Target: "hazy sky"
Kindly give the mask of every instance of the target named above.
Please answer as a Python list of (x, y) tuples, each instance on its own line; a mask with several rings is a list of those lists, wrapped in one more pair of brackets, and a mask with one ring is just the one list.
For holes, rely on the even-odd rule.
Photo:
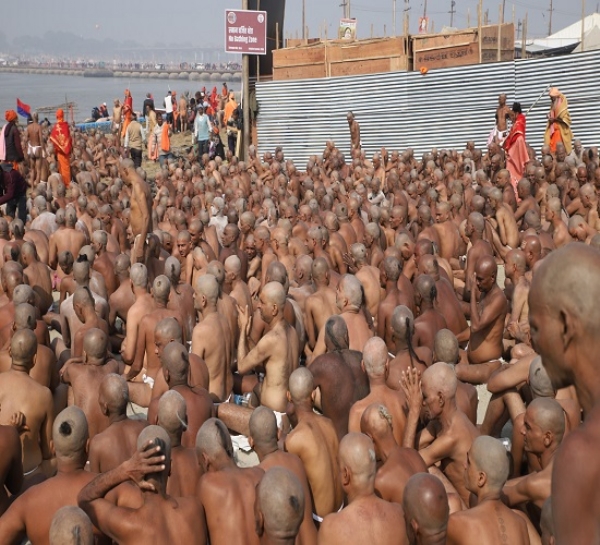
[[(157, 42), (178, 43), (187, 42), (195, 46), (205, 44), (219, 47), (223, 44), (224, 9), (241, 7), (241, 0), (179, 0), (171, 3), (160, 0), (105, 0), (101, 2), (86, 0), (21, 0), (17, 2), (3, 1), (2, 19), (11, 23), (3, 25), (1, 30), (10, 39), (20, 35), (42, 34), (49, 30), (74, 32), (83, 36), (121, 40), (128, 38), (149, 45)], [(375, 35), (382, 35), (386, 24), (388, 36), (392, 31), (392, 0), (350, 0), (352, 15), (358, 19), (359, 37), (369, 37), (373, 26)], [(549, 0), (506, 0), (505, 19), (512, 20), (514, 5), (516, 22), (528, 13), (528, 37), (547, 35)], [(312, 37), (317, 35), (327, 21), (329, 37), (335, 35), (342, 11), (339, 5), (343, 0), (305, 0), (308, 26)], [(427, 1), (428, 14), (437, 31), (450, 23), (450, 0), (409, 0), (411, 30), (415, 30), (423, 10), (423, 2)], [(552, 26), (553, 32), (579, 20), (581, 16), (581, 3), (567, 0), (555, 0)], [(286, 0), (285, 36), (301, 32), (302, 0)], [(477, 25), (477, 0), (456, 0), (454, 26), (466, 27), (469, 7), (472, 27)], [(484, 10), (489, 10), (490, 23), (497, 23), (499, 6), (496, 1), (484, 0)], [(401, 33), (404, 0), (397, 0), (397, 30)], [(598, 10), (598, 0), (587, 0), (586, 15)]]

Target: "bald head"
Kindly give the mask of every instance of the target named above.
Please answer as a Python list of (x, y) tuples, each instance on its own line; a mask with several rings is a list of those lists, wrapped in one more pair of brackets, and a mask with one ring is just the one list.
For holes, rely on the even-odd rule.
[(412, 332), (414, 328), (414, 316), (411, 310), (407, 307), (403, 305), (399, 305), (393, 310), (391, 321), (391, 326), (395, 336), (398, 339), (408, 340), (409, 336)]
[(277, 422), (274, 412), (270, 409), (261, 405), (254, 410), (251, 415), (249, 424), (250, 436), (254, 443), (256, 448), (271, 446), (277, 443)]
[(179, 280), (181, 273), (181, 265), (178, 259), (172, 256), (171, 256), (165, 260), (164, 269), (165, 276), (171, 281), (174, 282)]
[(273, 467), (267, 471), (259, 483), (257, 491), (257, 505), (264, 526), (263, 531), (269, 538), (282, 540), (294, 539), (297, 535), (304, 516), (305, 498), (303, 488), (297, 477), (290, 471), (282, 467)]
[(171, 440), (166, 430), (159, 426), (155, 425), (151, 425), (144, 428), (140, 433), (137, 439), (137, 449), (140, 450), (150, 441), (154, 442), (154, 446), (160, 446), (160, 453), (156, 453), (165, 456), (163, 470), (157, 473), (151, 474), (147, 474), (143, 480), (160, 479), (166, 480), (170, 470), (171, 448)]
[(169, 382), (173, 381), (178, 382), (185, 381), (188, 375), (189, 369), (189, 355), (185, 346), (178, 342), (170, 342), (165, 348), (161, 357), (161, 361), (169, 376)]
[(20, 304), (27, 303), (34, 305), (35, 303), (35, 293), (31, 286), (25, 284), (21, 284), (16, 286), (13, 292), (13, 296), (12, 300), (15, 306)]
[(378, 337), (373, 337), (367, 341), (363, 349), (363, 362), (365, 370), (369, 378), (378, 378), (384, 376), (386, 371), (386, 366), (388, 359), (388, 350), (384, 341)]
[(209, 304), (216, 305), (219, 293), (219, 285), (215, 277), (211, 274), (206, 274), (197, 278), (195, 285), (195, 297), (200, 299), (204, 298)]
[(327, 321), (325, 325), (325, 341), (328, 351), (339, 351), (349, 349), (349, 337), (347, 325), (344, 319), (337, 315), (332, 315)]
[(85, 415), (81, 409), (75, 406), (71, 406), (60, 412), (53, 423), (52, 438), (57, 457), (65, 459), (76, 459), (86, 454), (87, 442), (89, 437), (88, 430), (88, 424)]
[[(502, 443), (497, 439), (487, 436), (479, 436), (473, 442), (469, 454), (469, 462), (476, 465), (477, 470), (486, 474), (486, 484), (491, 490), (500, 491), (508, 478), (510, 467), (508, 454)], [(475, 493), (475, 490), (469, 490)]]
[(448, 364), (456, 364), (459, 360), (459, 344), (457, 339), (453, 332), (447, 329), (442, 329), (437, 332), (434, 338), (434, 360), (440, 362), (444, 362)]
[[(555, 389), (563, 388), (574, 383), (579, 368), (574, 368), (575, 362), (572, 354), (582, 350), (586, 351), (595, 344), (600, 335), (600, 307), (597, 303), (600, 297), (600, 253), (595, 249), (580, 243), (572, 243), (552, 252), (542, 261), (534, 274), (529, 294), (530, 319), (534, 341), (534, 347), (539, 354)], [(551, 344), (536, 342), (534, 332), (543, 323), (556, 324), (556, 333), (545, 330), (542, 334), (552, 336), (556, 342)], [(564, 329), (568, 336), (558, 333)]]
[(161, 305), (165, 305), (168, 303), (171, 287), (171, 283), (168, 278), (164, 275), (160, 275), (153, 281), (152, 293), (155, 301)]
[(76, 506), (65, 506), (58, 510), (53, 517), (49, 532), (49, 545), (94, 545), (93, 526), (89, 518), (83, 510)]
[(175, 318), (171, 317), (166, 317), (157, 324), (154, 332), (155, 340), (160, 340), (167, 343), (173, 341), (181, 341), (182, 337), (182, 328)]
[(321, 257), (317, 257), (312, 263), (312, 276), (314, 280), (320, 283), (327, 280), (327, 275), (329, 271), (329, 266), (325, 258)]
[(383, 404), (375, 403), (368, 406), (362, 414), (360, 424), (361, 428), (361, 432), (372, 438), (375, 441), (388, 437), (393, 437), (393, 421), (392, 416), (387, 408)]
[(278, 282), (270, 282), (266, 284), (261, 292), (261, 295), (265, 303), (275, 305), (282, 310), (286, 300), (286, 294), (284, 289), (282, 285)]
[(373, 488), (376, 470), (376, 458), (375, 451), (372, 440), (362, 433), (349, 433), (341, 439), (339, 446), (338, 456), (341, 472), (345, 471), (349, 473), (351, 482), (355, 484), (367, 484)]
[(291, 373), (289, 380), (289, 391), (293, 402), (303, 402), (310, 399), (314, 388), (314, 379), (310, 370), (304, 367), (300, 367)]
[(456, 394), (457, 384), (457, 379), (456, 374), (452, 367), (446, 363), (438, 362), (426, 369), (422, 376), (422, 385), (424, 392), (427, 391), (427, 395), (437, 396), (442, 393), (445, 399), (449, 399), (454, 398)]
[(231, 459), (233, 456), (233, 449), (230, 435), (225, 425), (222, 421), (215, 418), (211, 418), (204, 422), (197, 434), (196, 439), (196, 450), (199, 456), (205, 456), (210, 460), (226, 457)]
[(564, 411), (559, 403), (555, 399), (547, 398), (536, 398), (531, 402), (527, 408), (526, 414), (535, 424), (541, 428), (543, 434), (551, 433), (554, 437), (554, 442), (561, 443), (565, 430), (565, 416)]
[(348, 274), (344, 274), (340, 280), (339, 284), (339, 288), (347, 302), (347, 305), (352, 307), (359, 308), (361, 307), (363, 300), (363, 288), (361, 282), (354, 275)]
[(104, 360), (107, 354), (109, 338), (101, 329), (95, 328), (90, 328), (85, 334), (83, 342), (83, 351), (89, 359), (96, 360)]
[(32, 367), (34, 362), (34, 358), (37, 352), (37, 348), (38, 344), (36, 335), (31, 329), (21, 329), (13, 334), (10, 345), (10, 354), (12, 359), (13, 365)]
[(158, 425), (165, 429), (169, 435), (177, 436), (180, 438), (182, 433), (187, 429), (187, 408), (185, 400), (180, 393), (175, 390), (169, 390), (161, 396), (158, 405)]
[(37, 316), (35, 307), (28, 303), (21, 303), (15, 307), (14, 324), (15, 330), (26, 329), (35, 330), (37, 323)]
[(107, 414), (121, 415), (125, 414), (127, 405), (129, 401), (129, 392), (127, 382), (122, 376), (112, 373), (105, 377), (100, 384), (99, 391), (99, 402), (104, 413)]
[(552, 383), (542, 363), (542, 360), (540, 356), (536, 356), (530, 364), (528, 381), (533, 395), (535, 397), (546, 397), (551, 398), (555, 396), (555, 391), (552, 385)]
[(147, 289), (148, 285), (148, 271), (145, 265), (141, 263), (136, 263), (131, 266), (130, 274), (130, 278), (133, 285), (135, 287)]
[(408, 535), (411, 543), (417, 543), (416, 536), (422, 536), (426, 537), (445, 534), (447, 528), (449, 513), (448, 498), (443, 485), (438, 478), (427, 473), (419, 473), (409, 478), (404, 491), (403, 504)]

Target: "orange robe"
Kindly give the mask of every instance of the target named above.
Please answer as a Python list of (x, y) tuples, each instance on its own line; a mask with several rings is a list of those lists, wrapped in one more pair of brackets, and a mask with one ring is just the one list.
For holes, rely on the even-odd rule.
[(69, 187), (71, 180), (70, 157), (72, 150), (72, 140), (68, 124), (62, 120), (60, 116), (50, 135), (50, 139), (54, 146), (58, 163), (58, 168), (64, 183), (67, 188)]

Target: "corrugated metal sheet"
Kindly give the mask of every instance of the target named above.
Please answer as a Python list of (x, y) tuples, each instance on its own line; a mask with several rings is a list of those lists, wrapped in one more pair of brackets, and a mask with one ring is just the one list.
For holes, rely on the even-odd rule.
[[(327, 139), (333, 139), (340, 149), (348, 153), (350, 146), (346, 112), (352, 109), (361, 126), (362, 142), (368, 156), (384, 146), (389, 150), (401, 150), (411, 146), (418, 155), (434, 147), (463, 149), (467, 140), (474, 140), (477, 146), (483, 147), (494, 124), (495, 107), (499, 93), (506, 93), (509, 104), (518, 99), (526, 111), (548, 84), (558, 86), (568, 96), (575, 136), (588, 145), (600, 143), (600, 50), (556, 58), (518, 61), (433, 70), (424, 76), (417, 72), (403, 72), (309, 80), (262, 82), (256, 84), (257, 101), (259, 105), (258, 128), (259, 149), (261, 153), (282, 145), (286, 156), (302, 166), (312, 154), (321, 155)], [(536, 147), (541, 146), (549, 103), (544, 97), (528, 117), (528, 141)]]

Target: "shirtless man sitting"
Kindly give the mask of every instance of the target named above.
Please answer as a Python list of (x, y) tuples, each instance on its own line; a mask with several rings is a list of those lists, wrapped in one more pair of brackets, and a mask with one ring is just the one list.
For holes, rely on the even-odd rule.
[(219, 286), (214, 276), (207, 274), (198, 278), (194, 286), (194, 304), (202, 319), (195, 327), (193, 331), (191, 352), (201, 357), (205, 361), (209, 371), (209, 391), (216, 401), (221, 402), (227, 400), (231, 393), (233, 386), (233, 378), (230, 365), (231, 359), (231, 337), (232, 333), (226, 318), (217, 312), (217, 302), (219, 291)]
[[(188, 351), (180, 342), (170, 342), (161, 353), (162, 373), (168, 388), (177, 392), (185, 399), (188, 410), (188, 419), (182, 441), (183, 446), (190, 448), (195, 444), (196, 434), (204, 422), (213, 416), (214, 410), (213, 401), (207, 390), (199, 386), (190, 386), (190, 363)], [(157, 423), (159, 398), (155, 396), (149, 407), (147, 417), (149, 424)]]
[(362, 414), (368, 406), (374, 403), (378, 403), (386, 406), (391, 414), (394, 422), (393, 434), (396, 442), (401, 443), (403, 439), (404, 430), (406, 422), (405, 409), (405, 400), (403, 392), (391, 389), (386, 383), (388, 373), (389, 355), (384, 341), (378, 337), (374, 337), (365, 343), (362, 365), (369, 379), (370, 393), (351, 407), (348, 426), (349, 432), (359, 432)]
[[(166, 490), (171, 464), (171, 447), (169, 438), (165, 430), (157, 426), (149, 426), (139, 434), (138, 449), (134, 455), (114, 469), (96, 478), (81, 490), (78, 497), (78, 504), (88, 515), (94, 524), (106, 535), (114, 541), (125, 545), (138, 544), (154, 541), (162, 543), (177, 542), (183, 543), (192, 542), (202, 545), (206, 544), (206, 527), (201, 505), (195, 498), (174, 498), (168, 495)], [(116, 505), (104, 497), (119, 484), (132, 482), (140, 488), (134, 507)]]
[[(245, 545), (259, 545), (260, 541), (255, 531), (254, 507), (256, 488), (264, 474), (263, 470), (257, 467), (242, 469), (237, 467), (233, 459), (233, 449), (230, 436), (224, 424), (220, 420), (212, 418), (206, 421), (199, 430), (196, 441), (196, 454), (203, 473), (197, 485), (197, 495), (205, 511), (209, 538), (211, 543), (222, 543), (233, 542)], [(225, 518), (222, 513), (228, 513)]]
[(378, 467), (375, 482), (375, 492), (383, 499), (387, 501), (402, 504), (405, 486), (409, 478), (416, 473), (427, 472), (427, 468), (423, 460), (415, 450), (399, 446), (394, 437), (393, 431), (395, 424), (392, 416), (384, 405), (373, 403), (366, 408), (361, 418), (361, 432), (367, 435), (373, 441)]
[(88, 287), (77, 288), (73, 296), (72, 302), (75, 315), (81, 324), (73, 335), (73, 341), (71, 355), (74, 358), (79, 358), (83, 356), (83, 343), (87, 332), (93, 329), (98, 329), (108, 335), (108, 325), (106, 321), (96, 314), (94, 297)]
[(508, 305), (506, 297), (496, 282), (497, 266), (493, 257), (485, 254), (477, 261), (471, 285), (471, 298), (470, 302), (471, 314), (470, 338), (467, 354), (469, 363), (456, 365), (456, 375), (460, 380), (474, 384), (486, 383), (493, 372), (497, 370), (501, 365), (500, 359), (503, 354), (503, 337), (505, 320), (508, 309)]
[(249, 308), (239, 309), (240, 342), (238, 346), (238, 370), (240, 374), (246, 373), (260, 366), (264, 367), (265, 375), (260, 394), (260, 400), (261, 404), (281, 413), (285, 412), (287, 384), (291, 373), (298, 365), (299, 351), (298, 333), (286, 320), (284, 314), (286, 295), (283, 286), (278, 282), (270, 282), (260, 291), (260, 300), (258, 306), (260, 316), (269, 329), (252, 350), (248, 350), (248, 339), (252, 327), (252, 323)]
[[(346, 323), (348, 328), (350, 341), (350, 349), (362, 352), (365, 343), (373, 336), (373, 332), (370, 327), (364, 314), (363, 303), (363, 288), (359, 280), (354, 276), (350, 274), (346, 274), (341, 278), (336, 290), (336, 303), (342, 317)], [(325, 352), (324, 337), (324, 330), (321, 329), (313, 355), (315, 357)]]
[(341, 440), (338, 457), (343, 488), (348, 500), (348, 505), (338, 513), (331, 513), (324, 518), (319, 533), (319, 544), (326, 545), (353, 543), (365, 543), (408, 544), (402, 508), (397, 504), (385, 501), (375, 495), (376, 465), (375, 449), (371, 440), (365, 435), (358, 433), (351, 433)]
[(426, 473), (419, 473), (411, 477), (406, 485), (402, 506), (406, 523), (406, 531), (408, 535), (408, 541), (410, 545), (419, 545), (429, 543), (445, 543), (449, 514), (448, 498), (444, 486), (438, 478)]
[(51, 475), (50, 463), (52, 456), (50, 445), (52, 426), (54, 419), (54, 407), (51, 393), (49, 389), (37, 383), (29, 374), (35, 363), (35, 358), (37, 350), (37, 340), (33, 331), (26, 329), (15, 332), (11, 340), (10, 351), (12, 359), (12, 364), (10, 370), (0, 374), (0, 424), (5, 425), (10, 424), (12, 416), (19, 411), (24, 415), (27, 428), (21, 435), (21, 439), (23, 447), (23, 470), (27, 482), (40, 473)]
[(435, 303), (437, 299), (437, 290), (435, 281), (428, 275), (422, 274), (417, 277), (415, 284), (415, 304), (419, 311), (419, 315), (415, 320), (415, 339), (418, 346), (425, 346), (432, 352), (435, 335), (439, 330), (448, 328), (445, 318), (435, 307)]
[(104, 416), (108, 419), (109, 425), (105, 430), (98, 434), (90, 441), (89, 452), (90, 471), (104, 473), (116, 467), (131, 456), (136, 451), (136, 443), (138, 435), (147, 424), (145, 420), (129, 419), (126, 413), (129, 402), (129, 395), (126, 381), (122, 376), (115, 374), (109, 374), (100, 382), (97, 401)]
[[(439, 362), (430, 367), (422, 374), (421, 387), (418, 378), (419, 374), (417, 370), (413, 369), (403, 375), (403, 388), (407, 397), (409, 410), (403, 446), (412, 448), (418, 444), (419, 452), (428, 468), (441, 461), (441, 469), (452, 484), (465, 504), (469, 504), (469, 493), (465, 486), (463, 476), (468, 452), (475, 437), (479, 436), (479, 432), (462, 411), (458, 410), (456, 402), (457, 378), (452, 368), (445, 363)], [(429, 422), (427, 427), (422, 430), (417, 438), (416, 433), (422, 407)]]
[(508, 508), (501, 500), (502, 489), (509, 473), (509, 461), (506, 450), (499, 440), (486, 436), (480, 436), (474, 440), (468, 453), (466, 467), (464, 475), (466, 488), (477, 497), (477, 505), (470, 509), (453, 513), (450, 517), (448, 525), (448, 545), (455, 545), (484, 545), (498, 543), (498, 538), (501, 542), (519, 545), (529, 545), (528, 527), (524, 517)]
[(40, 261), (35, 247), (31, 242), (27, 242), (22, 246), (21, 253), (21, 257), (24, 267), (23, 275), (26, 281), (32, 288), (36, 294), (39, 302), (38, 306), (44, 312), (48, 310), (52, 304), (52, 281), (49, 267)]
[[(258, 485), (255, 512), (256, 532), (262, 539), (289, 545), (306, 543), (300, 535), (303, 511), (302, 506), (306, 500), (306, 492), (293, 472), (282, 467), (274, 467), (266, 472)], [(316, 542), (316, 534), (312, 542)]]
[(0, 542), (5, 543), (21, 543), (25, 536), (33, 543), (45, 545), (49, 543), (49, 531), (55, 513), (64, 506), (76, 506), (77, 496), (81, 489), (97, 475), (85, 470), (87, 456), (88, 438), (87, 422), (84, 413), (78, 407), (69, 407), (61, 412), (56, 418), (52, 430), (52, 440), (56, 456), (57, 475), (43, 482), (30, 488), (15, 500), (9, 509), (0, 519)]
[(102, 381), (106, 375), (120, 372), (120, 367), (117, 361), (109, 357), (108, 351), (109, 339), (104, 331), (94, 328), (87, 331), (83, 340), (83, 353), (81, 358), (68, 360), (61, 370), (61, 380), (65, 383), (71, 385), (73, 389), (73, 403), (83, 410), (87, 420), (90, 439), (108, 427), (109, 423), (106, 415), (102, 414), (100, 406), (97, 399), (97, 395)]
[(348, 433), (348, 424), (350, 409), (354, 403), (363, 398), (369, 393), (369, 385), (367, 376), (362, 367), (362, 354), (354, 350), (349, 350), (348, 330), (345, 322), (339, 315), (333, 315), (327, 321), (325, 327), (325, 341), (327, 352), (313, 360), (309, 368), (314, 378), (314, 384), (317, 391), (315, 398), (315, 406), (327, 417), (331, 419), (335, 427), (339, 440)]
[(506, 277), (511, 281), (512, 286), (511, 309), (506, 328), (508, 334), (514, 339), (516, 343), (522, 342), (529, 343), (529, 328), (528, 317), (529, 311), (527, 302), (530, 284), (525, 276), (526, 268), (525, 254), (521, 250), (517, 249), (509, 252), (506, 257), (505, 272)]
[(308, 345), (311, 350), (315, 348), (316, 340), (319, 333), (327, 320), (331, 315), (338, 314), (339, 310), (336, 304), (336, 292), (330, 285), (329, 267), (326, 260), (322, 257), (314, 259), (312, 266), (312, 276), (316, 289), (315, 293), (307, 297), (305, 305), (305, 315), (306, 329), (308, 337)]
[(249, 428), (250, 433), (249, 438), (250, 445), (257, 455), (260, 461), (259, 467), (268, 473), (272, 468), (281, 467), (287, 469), (297, 478), (304, 496), (304, 508), (299, 506), (300, 513), (302, 513), (298, 537), (298, 545), (310, 545), (316, 543), (317, 533), (312, 517), (313, 509), (313, 503), (306, 473), (299, 457), (278, 447), (278, 434), (279, 430), (274, 413), (270, 409), (261, 406), (254, 410), (250, 419)]
[(521, 432), (524, 437), (524, 445), (525, 451), (535, 455), (542, 470), (528, 475), (509, 480), (503, 488), (508, 504), (512, 507), (530, 501), (540, 509), (551, 493), (553, 466), (555, 455), (562, 441), (565, 431), (565, 414), (561, 406), (556, 400), (548, 398), (538, 398), (533, 400), (526, 410), (524, 424)]
[(313, 400), (314, 384), (311, 372), (305, 368), (298, 368), (291, 375), (289, 380), (288, 405), (288, 416), (293, 426), (293, 431), (285, 438), (285, 450), (297, 455), (301, 460), (304, 466), (312, 493), (315, 507), (313, 518), (318, 523), (322, 522), (324, 516), (339, 510), (343, 504), (343, 494), (337, 458), (338, 440), (336, 432), (331, 421), (313, 411)]
[(185, 400), (177, 390), (169, 390), (159, 400), (157, 414), (157, 424), (168, 433), (171, 444), (171, 471), (167, 485), (167, 494), (176, 497), (195, 497), (197, 483), (202, 473), (195, 454), (195, 449), (183, 446), (181, 440), (188, 423), (188, 412)]

